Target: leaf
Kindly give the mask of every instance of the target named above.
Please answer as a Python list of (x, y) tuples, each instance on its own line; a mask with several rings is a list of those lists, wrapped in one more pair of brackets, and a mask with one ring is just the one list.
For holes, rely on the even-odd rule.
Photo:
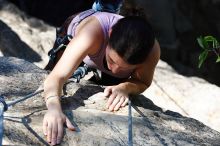
[(205, 36), (204, 39), (205, 40), (207, 44), (211, 44), (212, 46), (212, 48), (210, 49), (217, 48), (219, 45), (219, 43), (215, 37), (211, 36)]
[(216, 39), (213, 43), (213, 48), (218, 48), (219, 47), (219, 43)]
[(199, 59), (198, 68), (200, 68), (206, 59), (208, 55), (208, 52), (213, 51), (217, 56), (217, 58), (216, 63), (220, 62), (220, 44), (216, 38), (212, 36), (208, 36), (202, 37), (201, 35), (198, 39), (197, 37), (197, 41), (199, 45), (203, 50), (203, 52), (199, 55)]
[(201, 35), (198, 39), (197, 37), (197, 41), (199, 45), (202, 49), (206, 49), (205, 48), (203, 44), (203, 39)]
[[(207, 40), (206, 40), (204, 36), (204, 39), (201, 35), (198, 39), (197, 37), (197, 41), (199, 45), (202, 49), (209, 49), (209, 46)], [(209, 40), (209, 36), (207, 39)]]
[(211, 41), (216, 40), (213, 36), (206, 36), (203, 38), (207, 41)]
[(216, 61), (216, 63), (219, 63), (220, 61), (220, 57), (219, 55)]
[(203, 42), (202, 42), (204, 46), (204, 49), (210, 49), (209, 44), (209, 40), (207, 40), (204, 38), (203, 37)]
[(199, 61), (198, 68), (200, 68), (204, 62), (207, 57), (208, 53), (208, 50), (204, 50), (199, 56)]

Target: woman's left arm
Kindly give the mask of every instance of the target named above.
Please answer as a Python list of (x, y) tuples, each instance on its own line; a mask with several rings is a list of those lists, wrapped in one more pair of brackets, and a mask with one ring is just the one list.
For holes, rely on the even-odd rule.
[(145, 62), (140, 65), (139, 65), (130, 78), (126, 81), (117, 85), (113, 86), (108, 86), (104, 91), (105, 96), (108, 96), (109, 98), (107, 104), (107, 108), (111, 111), (115, 111), (124, 106), (128, 103), (128, 99), (129, 95), (137, 95), (143, 92), (151, 85), (154, 73), (154, 71), (158, 62), (160, 58), (160, 47), (158, 42), (156, 40), (153, 49), (150, 53), (148, 57)]

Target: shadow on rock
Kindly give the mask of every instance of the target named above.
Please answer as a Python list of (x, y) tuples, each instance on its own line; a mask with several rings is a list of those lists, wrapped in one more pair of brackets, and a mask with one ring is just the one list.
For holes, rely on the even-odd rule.
[(0, 50), (3, 54), (5, 56), (11, 56), (21, 58), (26, 60), (30, 62), (38, 62), (42, 60), (40, 55), (38, 54), (33, 50), (24, 42), (20, 39), (18, 35), (8, 26), (3, 22), (0, 19)]
[[(61, 101), (63, 105), (66, 105), (62, 108), (64, 108), (64, 110), (74, 110), (81, 106), (85, 106), (85, 105), (84, 101), (86, 100), (93, 95), (99, 92), (103, 92), (104, 89), (101, 87), (97, 85), (88, 85), (90, 84), (85, 85), (81, 85), (74, 83), (72, 83), (76, 85), (72, 85), (74, 86), (69, 85), (68, 94), (70, 94), (73, 96), (68, 96), (63, 98)], [(71, 89), (73, 93), (70, 93)], [(78, 85), (80, 86), (77, 86)], [(76, 91), (73, 91), (74, 90)]]
[(146, 117), (145, 114), (141, 113), (139, 109), (136, 107), (141, 107), (145, 109), (148, 109), (154, 111), (158, 111), (153, 114), (156, 116), (158, 116), (157, 112), (160, 112), (166, 115), (167, 115), (178, 118), (184, 117), (182, 115), (176, 112), (171, 111), (169, 110), (163, 111), (163, 109), (154, 104), (153, 101), (143, 95), (137, 95), (139, 96), (134, 96), (136, 97), (132, 98), (132, 107), (142, 116)]

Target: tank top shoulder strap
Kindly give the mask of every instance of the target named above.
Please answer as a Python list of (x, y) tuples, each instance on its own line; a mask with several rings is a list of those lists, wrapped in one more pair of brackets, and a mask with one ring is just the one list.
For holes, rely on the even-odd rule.
[(94, 9), (90, 9), (85, 11), (84, 11), (80, 13), (74, 17), (72, 17), (72, 19), (70, 23), (69, 22), (69, 26), (67, 30), (67, 34), (69, 35), (73, 35), (74, 37), (74, 32), (72, 32), (77, 25), (83, 20), (88, 17), (97, 12), (98, 11), (92, 10)]
[(80, 22), (87, 17), (90, 16), (96, 12), (98, 12), (92, 9), (90, 9), (85, 11), (84, 11), (79, 14), (78, 17), (79, 17), (78, 21)]

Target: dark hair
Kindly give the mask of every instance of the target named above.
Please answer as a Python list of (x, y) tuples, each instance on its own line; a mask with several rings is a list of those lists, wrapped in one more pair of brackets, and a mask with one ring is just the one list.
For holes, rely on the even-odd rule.
[(109, 44), (111, 48), (117, 52), (119, 56), (123, 58), (128, 64), (139, 64), (143, 62), (148, 56), (148, 55), (151, 51), (154, 44), (155, 39), (155, 35), (154, 34), (151, 26), (145, 17), (142, 14), (141, 17), (138, 13), (138, 16), (128, 16), (121, 19), (112, 27), (112, 32), (109, 39)]

